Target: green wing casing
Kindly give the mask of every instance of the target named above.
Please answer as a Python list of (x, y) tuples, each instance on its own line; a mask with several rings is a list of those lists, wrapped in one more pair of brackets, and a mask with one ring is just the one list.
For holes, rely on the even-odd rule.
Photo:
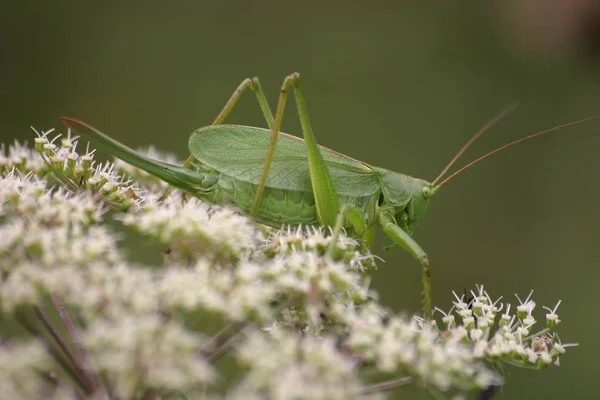
[[(221, 173), (222, 178), (220, 183), (226, 191), (249, 192), (247, 193), (230, 193), (234, 197), (230, 200), (247, 211), (250, 207), (254, 189), (259, 183), (269, 142), (271, 131), (262, 128), (233, 125), (217, 125), (198, 129), (191, 136), (189, 142), (189, 151), (200, 163)], [(316, 224), (317, 220), (314, 205), (306, 145), (302, 139), (284, 133), (280, 133), (267, 181), (266, 188), (258, 215), (261, 220), (273, 220), (280, 223), (297, 223)], [(321, 146), (319, 147), (339, 196), (340, 205), (344, 203), (352, 203), (364, 212), (369, 221), (373, 221), (377, 200), (381, 191), (378, 173), (368, 165)], [(303, 203), (301, 209), (296, 208), (299, 202)], [(240, 188), (231, 188), (236, 184)]]
[[(261, 128), (232, 125), (219, 125), (201, 128), (195, 131), (189, 139), (189, 150), (197, 160), (233, 178), (252, 184), (258, 184), (260, 179), (269, 141), (270, 130)], [(311, 192), (307, 151), (303, 140), (291, 135), (280, 133), (267, 183), (268, 188)], [(376, 172), (368, 165), (341, 154), (320, 146), (322, 153), (339, 194), (352, 196), (373, 194), (381, 190)]]

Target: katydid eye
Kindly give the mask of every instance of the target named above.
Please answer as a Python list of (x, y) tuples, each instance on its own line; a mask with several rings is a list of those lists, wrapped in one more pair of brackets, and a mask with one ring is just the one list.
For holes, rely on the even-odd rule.
[(423, 196), (427, 198), (431, 196), (431, 189), (428, 187), (423, 187), (422, 190)]

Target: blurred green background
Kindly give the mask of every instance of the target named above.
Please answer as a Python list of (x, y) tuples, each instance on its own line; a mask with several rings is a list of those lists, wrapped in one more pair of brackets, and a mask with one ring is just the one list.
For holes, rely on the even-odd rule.
[[(83, 119), (133, 147), (151, 144), (185, 158), (188, 135), (198, 127), (210, 124), (236, 86), (246, 77), (259, 76), (273, 106), (283, 77), (297, 70), (303, 76), (310, 115), (319, 143), (369, 163), (431, 180), (475, 131), (506, 105), (517, 100), (522, 105), (467, 152), (463, 163), (508, 141), (559, 124), (600, 113), (600, 70), (598, 66), (600, 10), (590, 1), (544, 1), (530, 0), (419, 2), (393, 1), (297, 2), (240, 0), (211, 2), (111, 1), (97, 2), (63, 1), (0, 2), (0, 140), (4, 142), (33, 138), (29, 126), (61, 129), (58, 117), (66, 115)], [(598, 247), (600, 147), (600, 122), (593, 122), (528, 142), (486, 161), (446, 186), (433, 200), (427, 217), (415, 236), (432, 259), (434, 302), (447, 310), (452, 298), (451, 289), (460, 292), (482, 282), (492, 295), (512, 299), (515, 292), (525, 297), (532, 288), (539, 307), (561, 300), (561, 340), (582, 344), (564, 357), (561, 367), (538, 372), (509, 369), (503, 398), (594, 398), (598, 383), (596, 337), (600, 325), (592, 308), (600, 304)], [(375, 251), (385, 259), (372, 279), (384, 302), (396, 310), (419, 311), (420, 271), (417, 263), (401, 250), (385, 255), (381, 233)], [(261, 115), (252, 95), (245, 96), (229, 121), (264, 126)], [(283, 130), (300, 135), (295, 111), (288, 112)]]

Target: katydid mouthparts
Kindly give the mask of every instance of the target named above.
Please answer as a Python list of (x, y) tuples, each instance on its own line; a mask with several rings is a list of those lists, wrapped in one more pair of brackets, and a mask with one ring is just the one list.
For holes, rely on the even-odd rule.
[[(191, 154), (182, 167), (145, 157), (80, 120), (65, 117), (61, 120), (76, 133), (92, 139), (116, 157), (157, 177), (171, 185), (213, 204), (234, 204), (261, 223), (275, 227), (283, 225), (318, 225), (345, 227), (350, 234), (363, 238), (369, 247), (372, 243), (374, 228), (378, 225), (393, 242), (403, 248), (421, 263), (423, 287), (423, 317), (428, 320), (432, 318), (430, 261), (427, 254), (411, 236), (427, 212), (430, 198), (444, 185), (459, 174), (486, 158), (511, 146), (556, 130), (600, 118), (596, 116), (554, 127), (511, 142), (476, 159), (445, 178), (443, 177), (471, 144), (482, 134), (516, 106), (509, 106), (489, 122), (472, 137), (432, 182), (373, 166), (317, 144), (308, 116), (299, 73), (294, 73), (286, 77), (281, 88), (275, 115), (273, 115), (257, 78), (247, 79), (240, 84), (212, 125), (201, 128), (191, 134), (188, 145)], [(254, 92), (269, 129), (255, 127), (222, 124), (244, 91), (249, 88)], [(304, 139), (280, 132), (280, 129), (290, 88), (294, 93)]]

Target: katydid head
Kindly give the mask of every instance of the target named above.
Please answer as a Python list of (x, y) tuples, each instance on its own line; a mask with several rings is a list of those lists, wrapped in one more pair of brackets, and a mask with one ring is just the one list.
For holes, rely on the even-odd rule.
[(387, 170), (380, 169), (379, 172), (382, 191), (380, 204), (381, 208), (389, 211), (400, 224), (410, 235), (414, 231), (426, 214), (428, 207), (430, 198), (435, 194), (436, 187), (427, 181)]
[(430, 198), (434, 195), (437, 188), (430, 183), (424, 180), (416, 178), (412, 178), (413, 182), (413, 195), (410, 202), (406, 205), (407, 225), (409, 233), (411, 233), (416, 229), (420, 222), (425, 217), (428, 207)]

